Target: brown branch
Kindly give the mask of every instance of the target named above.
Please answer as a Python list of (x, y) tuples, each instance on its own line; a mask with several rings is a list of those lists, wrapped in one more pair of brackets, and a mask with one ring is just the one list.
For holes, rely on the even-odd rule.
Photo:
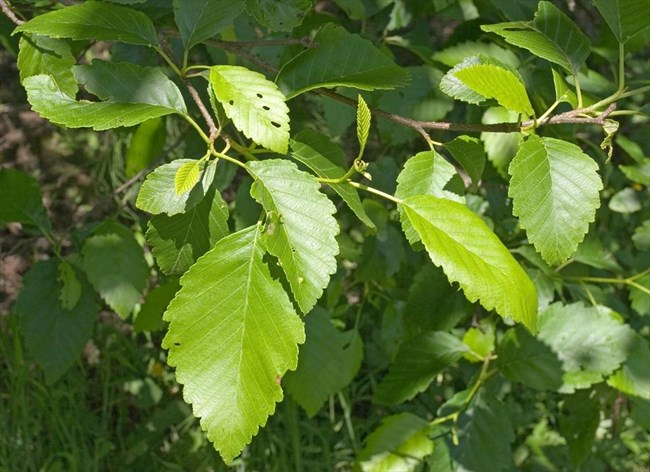
[(186, 85), (194, 101), (197, 105), (204, 119), (208, 125), (210, 132), (209, 138), (213, 141), (217, 137), (219, 132), (210, 114), (204, 104), (196, 89), (187, 81)]
[(2, 11), (13, 23), (17, 25), (21, 25), (25, 23), (25, 21), (17, 17), (15, 13), (11, 9), (5, 0), (0, 0), (0, 7)]
[(297, 45), (309, 48), (318, 47), (318, 44), (313, 42), (309, 37), (305, 37), (301, 38), (292, 38), (267, 40), (251, 41), (226, 41), (213, 39), (209, 42), (218, 47), (230, 50), (239, 49), (243, 49), (255, 47), (286, 46), (284, 45)]

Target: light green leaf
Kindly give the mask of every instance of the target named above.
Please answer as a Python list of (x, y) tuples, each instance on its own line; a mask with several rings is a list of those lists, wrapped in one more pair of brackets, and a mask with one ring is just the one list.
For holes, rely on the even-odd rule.
[(234, 20), (244, 11), (245, 2), (240, 0), (173, 0), (174, 18), (179, 30), (185, 49), (188, 50), (198, 43), (213, 37), (222, 30), (232, 25)]
[(136, 200), (136, 206), (140, 209), (155, 215), (165, 213), (170, 216), (186, 212), (198, 204), (205, 196), (211, 185), (215, 175), (215, 165), (211, 164), (203, 169), (200, 184), (195, 185), (191, 192), (180, 194), (176, 193), (175, 181), (178, 170), (185, 165), (193, 164), (198, 161), (191, 159), (179, 159), (158, 167), (147, 176), (141, 187)]
[(428, 332), (408, 340), (401, 345), (396, 357), (390, 367), (387, 375), (380, 381), (375, 390), (373, 400), (378, 403), (390, 405), (404, 402), (410, 400), (418, 394), (426, 390), (435, 377), (444, 369), (461, 358), (468, 348), (456, 337), (444, 332)]
[(366, 103), (361, 95), (358, 95), (357, 118), (357, 137), (360, 147), (359, 156), (362, 156), (368, 138), (371, 120), (371, 113)]
[(604, 377), (612, 373), (626, 360), (634, 342), (633, 331), (628, 325), (623, 324), (610, 315), (591, 307), (587, 308), (579, 302), (568, 306), (556, 302), (538, 316), (539, 330), (537, 339), (551, 348), (563, 364), (563, 384), (558, 391), (565, 393), (571, 393), (578, 389), (585, 388), (602, 381)]
[(336, 271), (336, 256), (339, 251), (335, 237), (339, 230), (338, 224), (332, 216), (335, 212), (335, 207), (327, 197), (319, 191), (319, 184), (313, 176), (297, 169), (295, 164), (286, 160), (273, 159), (264, 161), (248, 162), (247, 167), (255, 179), (251, 192), (252, 196), (263, 206), (267, 213), (267, 219), (264, 237), (270, 254), (277, 257), (290, 285), (295, 298), (303, 313), (309, 312), (328, 284), (330, 276)]
[(596, 396), (591, 396), (589, 391), (578, 392), (565, 398), (563, 402), (558, 420), (559, 424), (559, 431), (565, 439), (568, 447), (570, 460), (574, 468), (578, 470), (585, 460), (591, 453), (592, 447), (596, 436), (596, 432), (600, 423), (600, 399)]
[(483, 97), (496, 99), (500, 105), (509, 110), (526, 114), (530, 116), (535, 115), (523, 83), (517, 75), (511, 71), (496, 65), (488, 64), (476, 64), (456, 70), (454, 74), (460, 81)]
[(106, 221), (100, 225), (84, 243), (82, 250), (84, 270), (93, 286), (106, 302), (120, 317), (125, 318), (130, 315), (134, 307), (139, 301), (146, 285), (149, 273), (149, 268), (144, 258), (143, 251), (130, 230), (120, 224), (110, 221)]
[(306, 342), (300, 348), (298, 366), (294, 372), (287, 373), (283, 380), (283, 384), (286, 390), (306, 412), (309, 417), (313, 417), (321, 408), (329, 396), (339, 391), (351, 382), (359, 369), (363, 355), (363, 344), (356, 329), (349, 333), (353, 336), (347, 336), (335, 328), (328, 313), (322, 307), (316, 307), (306, 317), (305, 329), (306, 333)]
[(210, 81), (216, 97), (222, 105), (227, 116), (232, 120), (234, 125), (249, 138), (268, 149), (281, 154), (285, 154), (288, 148), (289, 134), (289, 110), (285, 102), (285, 98), (276, 85), (261, 74), (239, 66), (223, 66), (211, 66), (210, 73)]
[(61, 292), (59, 298), (61, 307), (65, 310), (73, 310), (76, 305), (80, 300), (83, 290), (81, 283), (75, 273), (73, 266), (68, 261), (61, 261), (58, 268), (58, 275), (57, 279), (61, 284)]
[(12, 222), (19, 222), (23, 224), (35, 226), (44, 230), (51, 230), (51, 224), (45, 208), (42, 203), (42, 199), (39, 184), (35, 179), (19, 169), (3, 168), (0, 171), (0, 224), (4, 224)]
[(187, 113), (186, 105), (178, 87), (157, 68), (145, 67), (125, 62), (119, 63), (94, 59), (90, 65), (79, 65), (74, 67), (74, 74), (78, 82), (84, 85), (86, 90), (101, 99), (121, 103), (146, 104), (165, 107), (183, 114)]
[(637, 250), (642, 251), (646, 251), (650, 250), (650, 220), (645, 220), (641, 225), (636, 228), (632, 237), (632, 240)]
[(647, 340), (638, 334), (634, 332), (632, 344), (626, 359), (621, 368), (608, 378), (607, 383), (611, 386), (626, 394), (642, 398), (646, 400), (650, 400), (650, 372), (648, 368), (650, 364), (650, 347)]
[(284, 397), (279, 382), (285, 371), (296, 369), (298, 358), (298, 344), (304, 342), (304, 328), (280, 282), (272, 277), (267, 266), (263, 261), (264, 248), (260, 226), (253, 226), (220, 240), (215, 247), (198, 260), (181, 279), (181, 288), (165, 313), (165, 320), (170, 322), (168, 333), (163, 341), (163, 347), (169, 350), (168, 364), (176, 368), (176, 378), (183, 386), (184, 399), (192, 405), (194, 413), (226, 463), (231, 463), (274, 411), (276, 403)]
[(594, 0), (593, 2), (604, 18), (619, 42), (624, 43), (631, 38), (646, 28), (650, 27), (650, 0)]
[(626, 187), (613, 195), (608, 203), (608, 207), (614, 212), (626, 214), (634, 213), (642, 209), (642, 204), (639, 198), (637, 191), (629, 187)]
[(552, 69), (553, 80), (554, 84), (556, 100), (559, 102), (565, 102), (570, 104), (573, 108), (577, 108), (577, 98), (575, 92), (568, 87), (563, 77), (554, 69)]
[[(456, 169), (439, 154), (433, 150), (421, 152), (408, 159), (397, 179), (396, 198), (401, 199), (417, 195), (429, 195), (454, 201), (464, 204), (464, 198), (444, 188), (456, 174)], [(410, 243), (413, 244), (419, 241), (419, 237), (413, 228), (410, 221), (406, 218), (402, 207), (398, 207), (401, 217), (402, 227)]]
[(160, 155), (163, 149), (166, 137), (165, 121), (159, 117), (141, 123), (136, 129), (131, 139), (127, 150), (126, 159), (126, 176), (130, 178), (145, 169), (155, 161)]
[[(262, 25), (267, 27), (273, 31), (289, 31), (301, 23), (306, 12), (312, 7), (312, 0), (247, 0), (246, 5), (247, 11)], [(245, 1), (240, 0), (242, 4)]]
[(292, 98), (304, 92), (321, 87), (335, 87), (339, 86), (354, 87), (362, 90), (393, 89), (407, 84), (410, 77), (407, 71), (397, 65), (385, 54), (368, 41), (355, 34), (351, 34), (342, 27), (329, 22), (316, 35), (314, 41), (320, 46), (306, 50), (284, 65), (276, 81), (287, 89), (287, 99)]
[[(522, 138), (522, 134), (518, 132), (506, 133), (486, 132), (482, 132), (479, 138), (483, 141), (488, 159), (500, 175), (507, 181), (508, 177), (507, 168), (517, 151)], [(515, 123), (519, 120), (517, 114), (500, 107), (492, 107), (487, 109), (483, 116), (481, 121), (485, 124), (506, 123)]]
[[(345, 152), (328, 137), (318, 132), (307, 128), (298, 133), (290, 142), (291, 156), (309, 167), (319, 177), (329, 179), (337, 179), (343, 177), (346, 172)], [(361, 221), (369, 227), (374, 229), (375, 225), (368, 216), (362, 204), (356, 189), (346, 184), (328, 184), (346, 203)]]
[(486, 161), (486, 156), (483, 144), (478, 139), (464, 135), (456, 137), (454, 140), (443, 144), (444, 148), (448, 150), (451, 154), (463, 167), (472, 181), (474, 190), (477, 188), (484, 170)]
[(510, 44), (527, 49), (533, 54), (561, 66), (568, 71), (575, 75), (583, 64), (590, 53), (591, 44), (589, 39), (576, 24), (572, 21), (560, 10), (548, 1), (540, 1), (533, 22), (515, 22), (481, 26), (483, 31), (496, 33), (501, 36)]
[(439, 87), (442, 92), (453, 98), (474, 104), (478, 104), (486, 100), (486, 97), (475, 91), (466, 85), (456, 76), (456, 72), (468, 67), (476, 66), (484, 63), (485, 56), (472, 56), (466, 58), (451, 69), (444, 75), (440, 82)]
[(202, 255), (210, 249), (220, 239), (228, 235), (228, 212), (227, 205), (213, 186), (206, 195), (197, 205), (183, 213), (170, 216), (164, 214), (156, 215), (149, 221), (146, 236), (147, 241), (152, 247), (152, 251), (161, 270), (166, 274), (182, 274)]
[(69, 38), (77, 40), (91, 40), (115, 41), (138, 45), (155, 46), (159, 45), (156, 32), (152, 22), (146, 14), (133, 9), (108, 3), (92, 1), (52, 11), (35, 17), (31, 20), (15, 29), (14, 34), (18, 32), (34, 33), (57, 38)]
[(177, 112), (177, 110), (164, 106), (141, 103), (117, 103), (109, 100), (100, 102), (76, 101), (61, 91), (52, 76), (38, 75), (24, 79), (23, 84), (27, 92), (28, 100), (33, 110), (51, 122), (73, 128), (90, 127), (97, 131), (120, 127), (126, 127), (135, 125), (147, 120)]
[(513, 214), (519, 217), (521, 227), (525, 229), (529, 239), (548, 264), (559, 265), (568, 259), (587, 233), (590, 222), (594, 221), (596, 209), (600, 206), (599, 193), (603, 186), (597, 171), (599, 166), (577, 146), (568, 142), (552, 138), (541, 138), (531, 135), (520, 147), (509, 168), (511, 177), (509, 195), (513, 200)]
[(478, 216), (462, 204), (428, 195), (416, 195), (405, 199), (402, 205), (404, 213), (421, 239), (434, 264), (441, 266), (450, 281), (459, 283), (467, 298), (473, 302), (479, 299), (481, 304), (488, 310), (494, 309), (503, 317), (509, 316), (514, 320), (522, 323), (531, 331), (536, 331), (537, 297), (535, 288), (529, 277), (503, 244)]
[(622, 165), (618, 167), (628, 179), (634, 182), (650, 187), (650, 158), (645, 158), (637, 163), (633, 165)]
[(43, 74), (52, 76), (60, 89), (74, 99), (79, 89), (71, 69), (76, 60), (71, 51), (69, 44), (65, 41), (37, 35), (30, 36), (24, 35), (20, 39), (17, 63), (21, 81), (28, 77)]
[(510, 50), (493, 43), (488, 43), (477, 41), (466, 41), (444, 49), (433, 54), (432, 59), (448, 66), (453, 67), (468, 57), (477, 55), (490, 56), (505, 64), (515, 68), (519, 67), (520, 62), (516, 55)]
[(180, 166), (176, 172), (174, 183), (174, 190), (176, 195), (181, 195), (190, 192), (200, 179), (200, 167), (198, 159), (193, 161), (185, 163)]
[(390, 472), (394, 471), (407, 472), (415, 471), (423, 462), (424, 458), (433, 452), (433, 441), (428, 437), (431, 427), (427, 421), (409, 413), (400, 413), (383, 419), (381, 425), (367, 437), (365, 446), (358, 455), (354, 470), (360, 470), (366, 472)]
[(45, 261), (37, 262), (23, 277), (23, 287), (13, 308), (14, 313), (19, 317), (21, 330), (28, 351), (44, 370), (46, 380), (50, 385), (60, 378), (74, 363), (81, 354), (87, 341), (91, 336), (97, 315), (97, 307), (95, 303), (95, 294), (82, 273), (75, 269), (75, 274), (82, 287), (81, 295), (74, 308), (69, 310), (62, 307), (60, 301), (63, 284), (58, 280), (59, 264), (55, 258)]
[(511, 446), (515, 438), (512, 426), (510, 422), (510, 410), (500, 401), (490, 398), (481, 391), (469, 408), (460, 415), (457, 424), (459, 446), (451, 448), (452, 458), (463, 467), (459, 470), (476, 471), (483, 471), (487, 463), (490, 467), (490, 471), (512, 470), (512, 453)]
[(529, 332), (520, 327), (507, 330), (497, 347), (497, 361), (500, 373), (509, 380), (513, 382), (518, 382), (535, 389), (543, 391), (547, 390), (554, 391), (558, 390), (562, 384), (562, 364), (555, 353), (545, 344), (536, 340)]
[(496, 338), (492, 329), (481, 329), (474, 327), (467, 329), (462, 340), (467, 347), (469, 351), (464, 354), (464, 358), (471, 362), (482, 362), (493, 352), (495, 345)]

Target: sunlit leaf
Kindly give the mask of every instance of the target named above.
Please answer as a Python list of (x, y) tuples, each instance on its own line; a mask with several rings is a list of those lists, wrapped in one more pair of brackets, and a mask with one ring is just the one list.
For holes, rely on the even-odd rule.
[(288, 280), (295, 298), (304, 314), (309, 312), (328, 284), (330, 276), (336, 271), (336, 256), (339, 251), (335, 237), (339, 230), (338, 224), (332, 216), (336, 209), (327, 197), (319, 191), (319, 185), (313, 176), (297, 169), (295, 164), (286, 160), (274, 159), (247, 163), (255, 181), (250, 194), (263, 206), (267, 213), (266, 231), (264, 236), (269, 252), (277, 258)]
[(79, 89), (72, 71), (72, 67), (76, 61), (69, 44), (64, 40), (53, 39), (46, 36), (35, 35), (29, 36), (25, 35), (20, 39), (17, 63), (20, 73), (21, 81), (28, 77), (43, 74), (52, 76), (60, 89), (69, 96), (74, 98)]
[(197, 184), (200, 179), (200, 170), (199, 161), (187, 162), (180, 166), (176, 172), (174, 183), (174, 191), (176, 195), (181, 195), (189, 192)]
[(363, 154), (363, 151), (367, 142), (370, 127), (371, 119), (371, 114), (369, 109), (366, 103), (361, 95), (358, 95), (357, 118), (357, 138), (360, 145), (360, 150), (359, 155)]
[(165, 313), (165, 320), (170, 322), (168, 333), (163, 341), (163, 347), (169, 350), (168, 364), (176, 368), (176, 378), (183, 386), (184, 399), (192, 405), (193, 411), (226, 463), (231, 463), (275, 410), (275, 404), (283, 398), (280, 381), (285, 372), (296, 368), (298, 359), (298, 344), (304, 342), (304, 328), (280, 282), (272, 277), (267, 266), (263, 261), (264, 248), (260, 226), (253, 226), (220, 240), (215, 247), (198, 260), (181, 279), (181, 288)]

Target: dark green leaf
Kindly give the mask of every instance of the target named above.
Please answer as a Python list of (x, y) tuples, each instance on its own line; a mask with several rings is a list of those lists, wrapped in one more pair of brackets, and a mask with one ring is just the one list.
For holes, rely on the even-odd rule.
[(624, 43), (637, 34), (646, 28), (650, 26), (650, 0), (594, 0), (593, 2), (603, 16), (617, 39), (620, 43)]
[(58, 279), (59, 263), (54, 259), (36, 263), (23, 278), (23, 288), (12, 310), (20, 317), (21, 329), (29, 352), (43, 368), (47, 382), (51, 385), (64, 374), (81, 354), (85, 345), (93, 330), (97, 314), (97, 307), (95, 303), (95, 294), (82, 273), (75, 269), (75, 274), (81, 285), (82, 289), (79, 299), (72, 310), (65, 309), (59, 304), (63, 285)]
[(647, 339), (636, 333), (633, 336), (632, 346), (628, 349), (627, 358), (624, 362), (621, 369), (611, 376), (607, 381), (609, 385), (628, 395), (639, 397), (650, 401), (650, 368), (650, 347)]
[(159, 157), (164, 147), (166, 136), (165, 124), (163, 118), (153, 118), (142, 123), (137, 127), (129, 144), (126, 156), (126, 177), (132, 177), (145, 169)]
[(578, 392), (564, 399), (559, 420), (559, 429), (562, 435), (566, 440), (569, 451), (570, 461), (577, 470), (589, 455), (590, 455), (600, 421), (600, 403), (597, 397), (590, 396), (590, 392)]
[(4, 168), (0, 170), (0, 224), (4, 224), (12, 222), (19, 222), (28, 225), (36, 226), (42, 230), (51, 230), (51, 224), (46, 211), (42, 203), (42, 199), (38, 182), (21, 170)]
[(37, 16), (26, 23), (16, 28), (15, 32), (35, 33), (57, 38), (69, 38), (77, 40), (91, 39), (122, 42), (132, 44), (150, 46), (159, 46), (156, 32), (152, 22), (146, 14), (130, 8), (97, 1), (91, 1), (56, 10)]
[(330, 23), (325, 26), (316, 36), (314, 40), (319, 46), (305, 51), (284, 65), (276, 81), (287, 89), (287, 99), (292, 98), (306, 91), (321, 87), (335, 87), (340, 86), (353, 87), (364, 90), (391, 89), (405, 85), (409, 80), (409, 74), (368, 41), (346, 31), (343, 27)]
[(478, 139), (467, 136), (459, 136), (453, 140), (444, 144), (444, 146), (451, 154), (463, 167), (472, 181), (474, 188), (477, 188), (484, 170), (486, 161), (486, 156), (484, 148)]
[[(305, 13), (312, 7), (312, 0), (247, 0), (246, 5), (247, 11), (256, 18), (260, 24), (267, 27), (273, 31), (289, 31), (301, 23)], [(242, 4), (245, 2), (240, 0)]]
[(331, 319), (327, 312), (321, 307), (315, 307), (306, 317), (305, 329), (306, 335), (306, 342), (300, 347), (297, 371), (287, 373), (283, 381), (286, 390), (306, 412), (308, 416), (313, 417), (321, 408), (329, 396), (339, 391), (350, 383), (361, 365), (363, 354), (363, 344), (357, 332), (353, 332), (352, 343), (348, 342), (348, 338), (332, 325)]
[(146, 236), (147, 241), (152, 247), (152, 251), (161, 270), (167, 274), (181, 274), (188, 270), (197, 259), (211, 248), (222, 238), (228, 235), (228, 209), (220, 195), (213, 186), (197, 205), (183, 213), (170, 216), (163, 214), (156, 215), (149, 220)]
[(164, 327), (163, 319), (163, 315), (167, 307), (177, 292), (180, 288), (178, 278), (171, 278), (161, 285), (149, 292), (139, 312), (138, 312), (133, 324), (135, 332), (151, 332), (160, 330)]
[(384, 404), (392, 404), (401, 403), (411, 399), (416, 395), (426, 390), (435, 377), (444, 369), (461, 358), (468, 349), (458, 338), (443, 332), (428, 332), (408, 340), (401, 346), (395, 359), (391, 365), (388, 373), (376, 387), (373, 401)]
[(173, 4), (175, 21), (177, 25), (186, 50), (190, 49), (196, 44), (213, 37), (222, 30), (232, 25), (234, 20), (244, 11), (245, 2), (241, 0), (174, 0)]
[(117, 223), (108, 221), (101, 224), (84, 243), (82, 251), (83, 259), (83, 267), (92, 285), (112, 309), (123, 318), (127, 318), (140, 299), (146, 285), (149, 273), (149, 268), (144, 258), (143, 250), (134, 237), (132, 231)]
[[(336, 179), (343, 177), (346, 172), (345, 154), (343, 150), (326, 136), (310, 129), (305, 129), (296, 135), (290, 142), (291, 156), (309, 167), (319, 178)], [(362, 222), (371, 228), (376, 228), (364, 209), (356, 189), (346, 184), (328, 184), (346, 203)]]

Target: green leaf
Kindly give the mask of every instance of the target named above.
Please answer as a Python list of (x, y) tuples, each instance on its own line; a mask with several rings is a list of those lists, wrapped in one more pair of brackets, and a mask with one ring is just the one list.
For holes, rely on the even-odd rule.
[(366, 445), (359, 453), (354, 470), (360, 470), (366, 472), (390, 472), (395, 471), (406, 472), (415, 471), (422, 463), (424, 458), (433, 452), (433, 442), (429, 437), (430, 426), (428, 422), (410, 413), (401, 413), (383, 418), (381, 425), (366, 438)]
[(600, 206), (599, 193), (603, 186), (597, 171), (599, 166), (577, 146), (562, 140), (532, 136), (523, 142), (509, 168), (511, 177), (509, 195), (513, 200), (513, 214), (519, 217), (521, 227), (525, 229), (529, 239), (548, 264), (559, 265), (568, 259), (587, 233), (590, 222), (594, 221), (596, 209)]
[(457, 137), (453, 140), (443, 144), (444, 148), (448, 150), (451, 154), (463, 167), (472, 181), (474, 190), (477, 188), (482, 176), (485, 167), (486, 157), (484, 147), (478, 139), (463, 135)]
[(215, 166), (212, 164), (203, 169), (201, 182), (189, 192), (177, 195), (175, 185), (177, 172), (181, 167), (198, 162), (192, 159), (178, 159), (158, 167), (147, 176), (141, 187), (136, 200), (136, 206), (140, 209), (155, 215), (165, 213), (170, 216), (185, 212), (191, 209), (201, 201), (209, 190), (215, 175)]
[(500, 373), (512, 382), (518, 382), (535, 389), (543, 391), (547, 390), (554, 391), (558, 390), (562, 384), (562, 364), (555, 353), (545, 344), (538, 341), (527, 331), (519, 327), (507, 330), (497, 347), (497, 361)]
[(135, 333), (159, 331), (164, 327), (163, 319), (163, 315), (171, 301), (180, 288), (178, 278), (174, 277), (166, 281), (149, 292), (144, 302), (133, 323)]
[(495, 345), (495, 335), (492, 329), (481, 329), (474, 327), (467, 329), (462, 340), (467, 347), (469, 352), (466, 352), (463, 357), (471, 362), (482, 362), (493, 352)]
[(338, 224), (332, 216), (335, 212), (335, 207), (327, 197), (319, 191), (319, 184), (313, 176), (297, 169), (295, 164), (286, 160), (273, 159), (247, 163), (247, 167), (255, 179), (250, 193), (264, 208), (267, 213), (267, 218), (264, 238), (270, 254), (277, 257), (290, 285), (295, 298), (303, 313), (309, 312), (328, 284), (330, 276), (335, 272), (337, 266), (335, 257), (339, 251), (335, 237), (339, 230)]
[(559, 431), (565, 439), (568, 447), (570, 460), (575, 469), (579, 469), (582, 464), (591, 453), (592, 448), (600, 421), (600, 398), (590, 396), (590, 392), (578, 392), (564, 399), (559, 418)]
[(81, 295), (74, 308), (70, 310), (63, 308), (60, 303), (63, 284), (58, 280), (59, 264), (57, 260), (52, 259), (45, 261), (37, 262), (23, 277), (23, 287), (13, 308), (20, 320), (20, 327), (28, 351), (44, 370), (46, 380), (50, 385), (60, 378), (74, 363), (81, 354), (87, 341), (91, 336), (97, 315), (97, 307), (95, 303), (95, 294), (82, 273), (75, 269), (75, 274), (82, 287)]
[(565, 102), (570, 104), (573, 108), (577, 108), (577, 98), (575, 92), (568, 87), (563, 77), (554, 69), (552, 69), (553, 80), (554, 84), (556, 100), (561, 103), (561, 102)]
[(312, 0), (247, 0), (246, 5), (247, 11), (262, 25), (267, 27), (273, 31), (290, 31), (296, 26), (300, 25), (306, 12), (312, 7)]
[(222, 105), (227, 116), (232, 120), (234, 125), (249, 138), (268, 149), (281, 154), (285, 154), (288, 148), (289, 134), (289, 110), (285, 102), (285, 97), (275, 84), (261, 74), (239, 66), (223, 66), (211, 66), (210, 73), (210, 81), (216, 97)]
[(163, 149), (166, 138), (165, 122), (161, 117), (148, 120), (138, 125), (131, 139), (127, 150), (126, 159), (126, 176), (130, 178), (134, 176), (152, 164), (160, 155)]
[(149, 268), (144, 258), (142, 247), (138, 243), (130, 230), (120, 224), (110, 221), (106, 221), (100, 225), (84, 243), (82, 250), (84, 270), (93, 286), (111, 308), (122, 318), (127, 318), (139, 301), (146, 285), (149, 273)]
[(80, 300), (83, 290), (81, 283), (75, 273), (73, 266), (68, 261), (63, 261), (59, 264), (58, 271), (58, 276), (57, 280), (62, 284), (60, 296), (59, 298), (61, 307), (66, 310), (72, 310)]
[(24, 172), (16, 169), (2, 168), (0, 171), (0, 224), (4, 224), (12, 222), (18, 222), (23, 224), (35, 226), (46, 231), (51, 229), (51, 224), (46, 211), (42, 203), (42, 199), (39, 185), (36, 180)]
[(638, 334), (634, 332), (632, 344), (627, 355), (627, 358), (622, 365), (621, 369), (608, 378), (607, 383), (611, 386), (626, 394), (642, 398), (646, 400), (650, 400), (650, 374), (648, 367), (650, 364), (650, 346), (647, 340)]
[(90, 65), (80, 65), (74, 67), (74, 74), (78, 82), (84, 85), (86, 90), (103, 100), (107, 100), (120, 103), (145, 104), (164, 107), (183, 114), (187, 114), (186, 105), (178, 87), (169, 79), (165, 76), (159, 68), (143, 67), (135, 64), (123, 62), (119, 63), (107, 61), (93, 60)]
[(200, 167), (198, 159), (191, 162), (187, 162), (181, 165), (176, 172), (174, 183), (174, 191), (176, 195), (181, 195), (189, 192), (200, 180)]
[[(630, 287), (630, 295), (629, 297), (632, 309), (642, 315), (650, 315), (650, 295), (647, 293), (650, 289), (650, 274), (647, 274), (639, 278), (635, 279), (636, 287)], [(646, 288), (643, 290), (639, 287)]]
[(444, 49), (433, 54), (432, 59), (450, 67), (453, 67), (468, 57), (477, 55), (490, 56), (505, 64), (515, 68), (519, 67), (520, 62), (516, 55), (510, 50), (493, 43), (488, 43), (476, 41), (466, 41)]
[(634, 182), (650, 187), (650, 158), (644, 158), (642, 161), (633, 165), (622, 165), (618, 167), (628, 179)]
[(456, 72), (468, 67), (476, 66), (484, 63), (485, 56), (472, 56), (466, 58), (451, 69), (444, 75), (440, 82), (439, 87), (442, 92), (451, 97), (469, 103), (478, 104), (486, 100), (486, 97), (475, 91), (462, 82), (456, 75)]
[(306, 412), (309, 417), (313, 417), (321, 408), (329, 396), (339, 391), (351, 382), (360, 367), (363, 354), (363, 344), (356, 330), (350, 332), (353, 336), (347, 336), (335, 328), (328, 313), (322, 307), (316, 307), (306, 317), (305, 329), (306, 333), (306, 342), (300, 348), (298, 366), (294, 372), (287, 373), (283, 380), (283, 384), (287, 391)]
[(373, 400), (378, 403), (390, 405), (404, 402), (410, 400), (418, 394), (426, 390), (435, 377), (447, 367), (461, 358), (468, 348), (456, 337), (444, 332), (428, 332), (408, 340), (401, 345), (396, 357), (390, 367), (387, 375), (380, 381), (375, 390)]
[(232, 25), (234, 20), (244, 11), (245, 3), (240, 0), (173, 0), (174, 18), (179, 30), (185, 49), (188, 50), (198, 43), (213, 37), (219, 32)]
[(371, 120), (371, 113), (366, 103), (361, 95), (358, 95), (357, 118), (357, 138), (360, 145), (359, 157), (363, 154), (368, 138)]
[[(464, 198), (444, 188), (456, 174), (456, 169), (439, 154), (433, 150), (421, 152), (408, 159), (397, 179), (396, 198), (401, 199), (417, 195), (429, 195), (454, 201), (464, 204)], [(410, 221), (406, 218), (402, 207), (398, 207), (401, 217), (402, 227), (411, 245), (417, 242), (419, 238)]]
[(629, 214), (637, 212), (642, 209), (642, 204), (639, 198), (638, 192), (632, 188), (627, 187), (613, 194), (607, 206), (614, 212), (625, 214)]
[(621, 323), (608, 314), (601, 312), (595, 308), (588, 308), (580, 303), (565, 305), (556, 302), (538, 316), (539, 328), (538, 339), (553, 350), (563, 365), (563, 384), (558, 391), (565, 393), (572, 393), (577, 389), (585, 388), (602, 381), (604, 377), (612, 373), (626, 360), (634, 342), (633, 332), (629, 326)]
[(304, 342), (304, 328), (280, 282), (273, 278), (263, 260), (264, 246), (260, 227), (253, 226), (220, 240), (215, 247), (198, 260), (181, 279), (182, 287), (166, 311), (164, 319), (170, 322), (168, 333), (163, 341), (163, 347), (169, 350), (168, 364), (176, 368), (176, 378), (184, 387), (184, 399), (193, 405), (193, 411), (226, 463), (230, 463), (242, 450), (275, 409), (275, 403), (284, 398), (279, 382), (285, 371), (296, 369), (298, 358), (298, 344)]
[(115, 41), (138, 45), (152, 46), (156, 47), (159, 45), (156, 32), (152, 22), (146, 14), (133, 9), (108, 3), (92, 1), (56, 10), (37, 16), (31, 20), (15, 29), (14, 34), (18, 32), (34, 33), (57, 38), (69, 38), (77, 40), (90, 40)]
[(499, 66), (491, 64), (476, 64), (458, 69), (454, 72), (455, 77), (471, 89), (482, 96), (488, 98), (494, 98), (500, 105), (509, 110), (526, 114), (530, 116), (535, 115), (524, 85), (518, 75), (509, 70)]
[[(290, 142), (291, 156), (309, 167), (319, 178), (336, 179), (343, 177), (346, 172), (345, 152), (327, 136), (307, 128), (298, 133)], [(346, 184), (328, 184), (345, 202), (361, 221), (369, 227), (374, 229), (375, 225), (368, 216), (362, 204), (356, 189)]]
[(77, 95), (78, 86), (71, 70), (76, 61), (71, 51), (69, 44), (65, 41), (37, 35), (29, 36), (25, 35), (21, 37), (19, 45), (19, 52), (17, 61), (21, 82), (28, 77), (41, 74), (50, 75), (65, 94), (73, 98)]
[(589, 39), (576, 24), (571, 21), (564, 13), (548, 1), (540, 1), (533, 22), (514, 22), (480, 26), (483, 31), (496, 33), (505, 39), (508, 43), (528, 50), (535, 55), (559, 65), (574, 75), (576, 75), (590, 53), (591, 44)]
[(461, 414), (457, 422), (459, 446), (451, 449), (454, 460), (462, 466), (462, 470), (479, 471), (485, 470), (485, 465), (489, 464), (491, 471), (512, 470), (512, 456), (511, 445), (515, 438), (512, 426), (510, 422), (510, 412), (503, 403), (495, 399), (487, 398), (487, 394), (482, 393), (472, 403), (470, 407)]
[(197, 205), (183, 213), (170, 216), (163, 214), (156, 215), (149, 220), (146, 238), (151, 247), (158, 265), (165, 274), (181, 274), (188, 270), (192, 264), (222, 238), (228, 235), (228, 210), (226, 204), (213, 186), (206, 195)]
[(408, 72), (394, 63), (391, 59), (368, 41), (355, 34), (351, 34), (342, 27), (329, 22), (316, 35), (313, 41), (320, 46), (306, 50), (284, 65), (276, 81), (287, 89), (287, 98), (289, 99), (312, 89), (323, 87), (331, 88), (340, 86), (357, 88), (362, 90), (393, 89), (407, 84), (410, 78)]
[(641, 225), (636, 228), (632, 237), (632, 240), (636, 249), (639, 251), (646, 251), (650, 250), (650, 220), (645, 220)]
[[(483, 142), (488, 159), (500, 175), (507, 181), (508, 177), (507, 168), (517, 151), (522, 138), (522, 134), (518, 132), (506, 133), (486, 132), (482, 132), (480, 138)], [(514, 113), (499, 107), (492, 107), (487, 109), (483, 116), (481, 121), (485, 124), (504, 123), (516, 123), (519, 117)]]
[(646, 0), (594, 0), (593, 2), (604, 18), (619, 42), (624, 43), (634, 36), (650, 26), (650, 1)]
[(117, 103), (109, 100), (100, 102), (76, 101), (61, 91), (52, 76), (38, 75), (24, 79), (23, 84), (27, 92), (28, 100), (33, 110), (51, 122), (72, 128), (91, 127), (97, 131), (120, 127), (132, 126), (153, 118), (176, 113), (177, 110), (163, 106), (143, 103)]
[(481, 219), (462, 204), (428, 195), (416, 195), (405, 199), (402, 205), (404, 213), (421, 239), (432, 261), (442, 268), (451, 282), (458, 282), (469, 300), (473, 302), (479, 299), (481, 304), (488, 310), (494, 309), (503, 317), (509, 316), (514, 320), (522, 323), (531, 331), (536, 331), (537, 299), (536, 290), (531, 280), (507, 249)]

